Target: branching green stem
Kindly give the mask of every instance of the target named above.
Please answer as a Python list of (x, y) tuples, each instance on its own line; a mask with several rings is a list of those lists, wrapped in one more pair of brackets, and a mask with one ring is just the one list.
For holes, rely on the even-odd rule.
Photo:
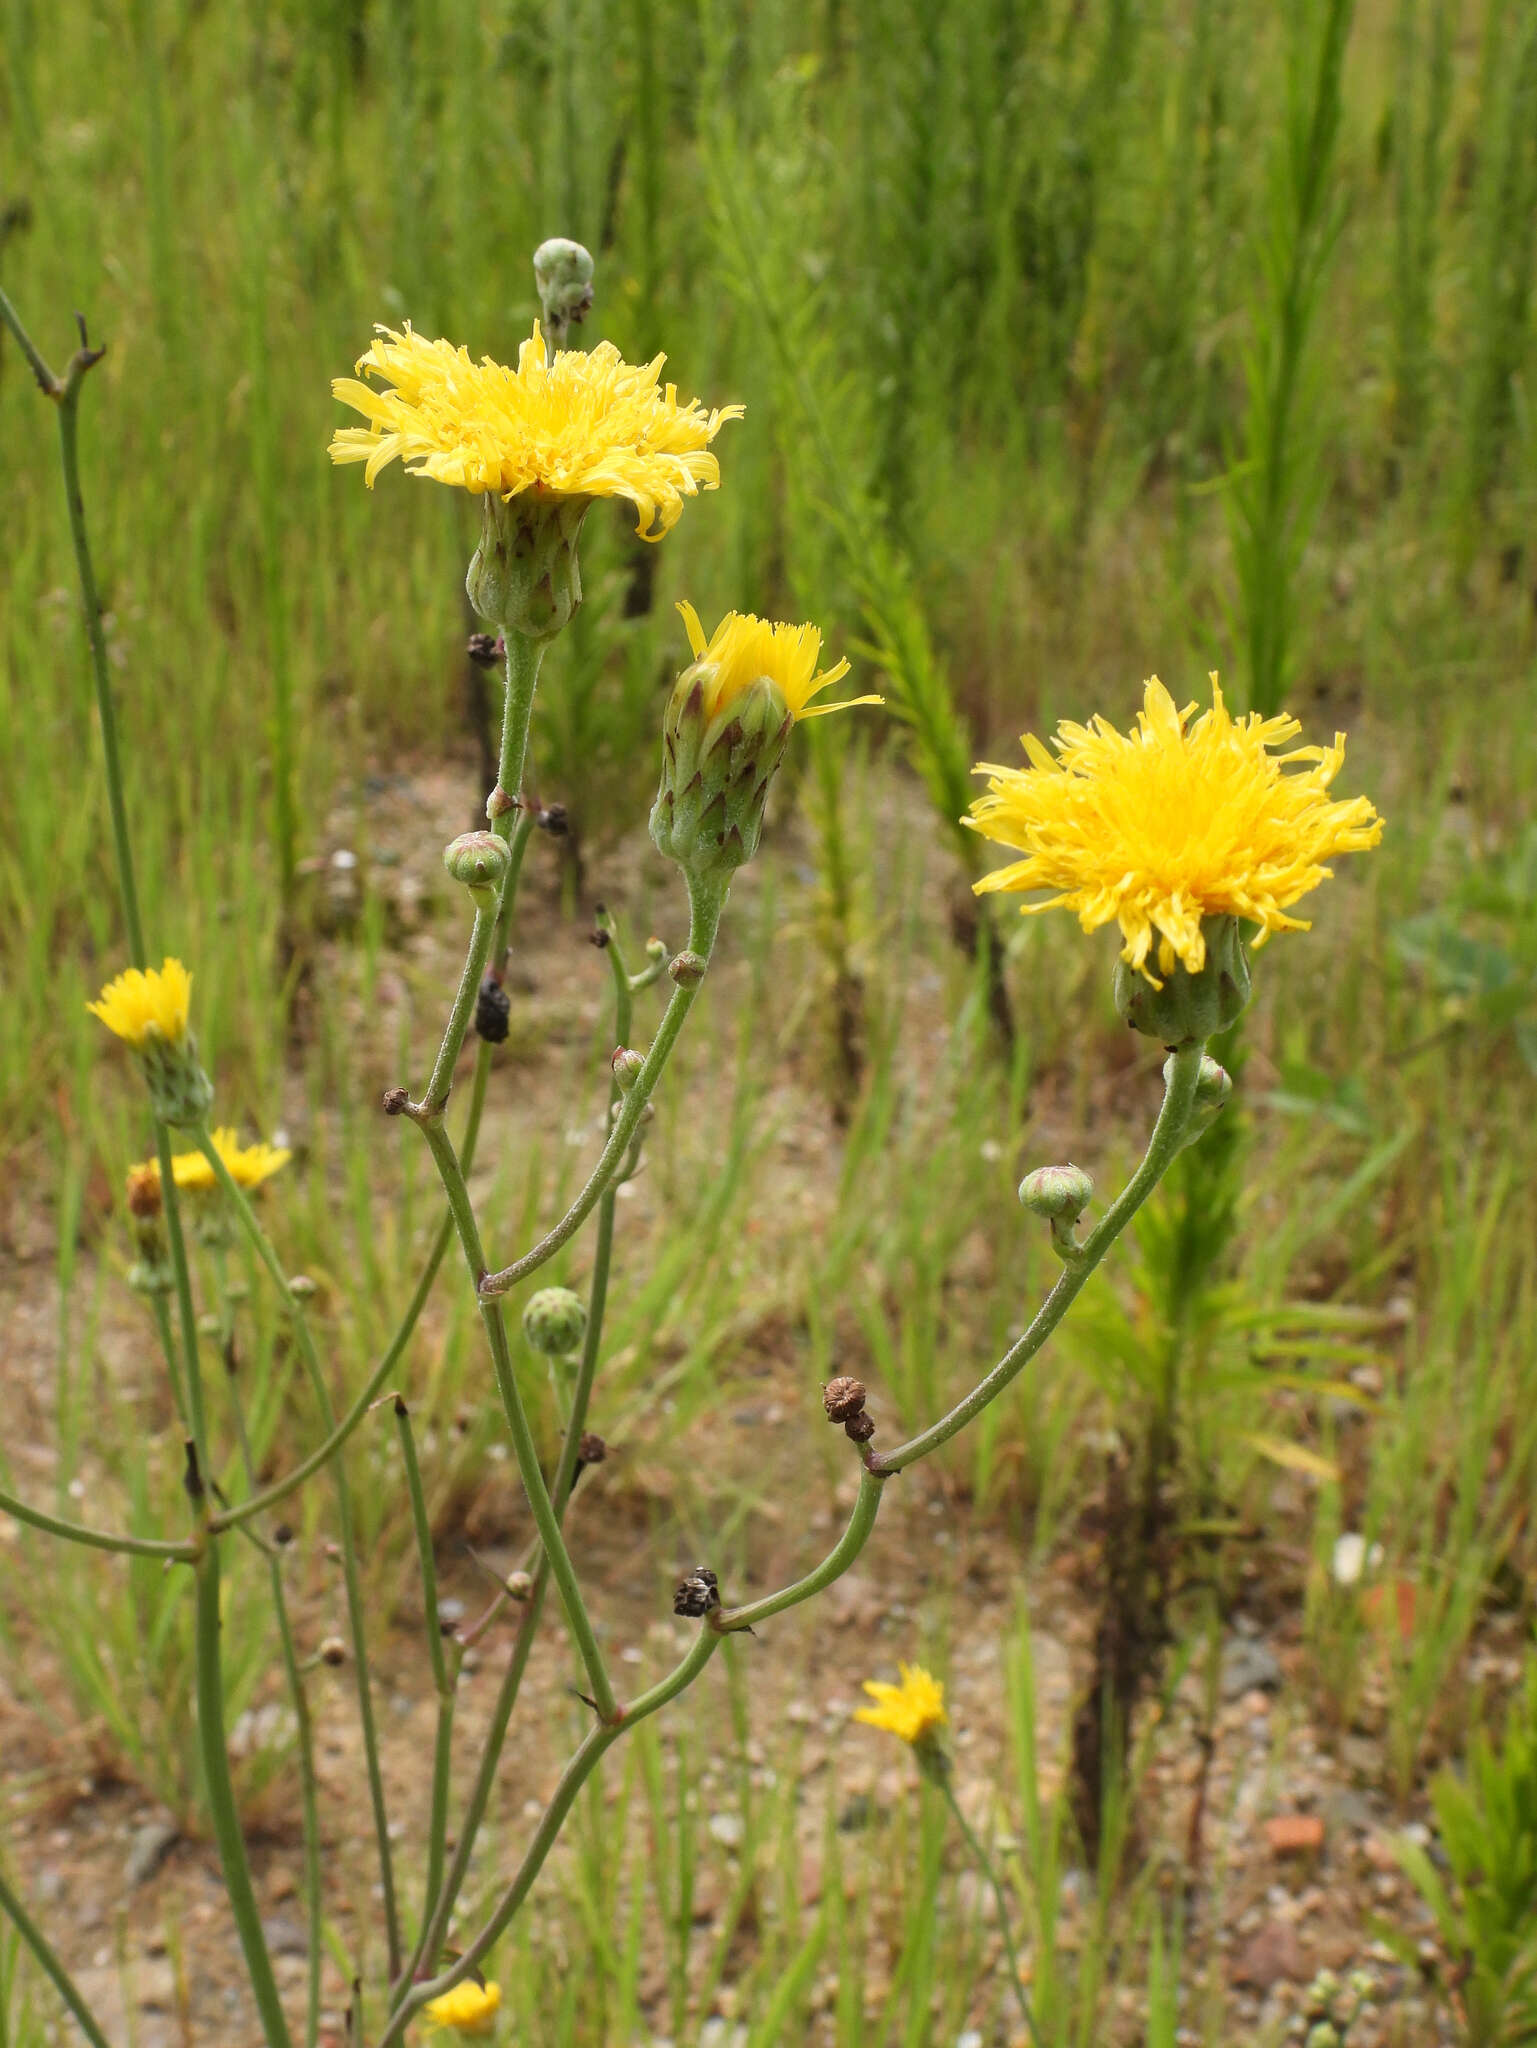
[[(329, 1468), (337, 1506), (339, 1543), (346, 1595), (359, 1717), (374, 1822), (391, 1973), (398, 1971), (401, 1958), (400, 1925), (367, 1649), (366, 1627), (348, 1482), (342, 1460), (336, 1457)], [(245, 1193), (234, 1180), (203, 1125), (194, 1132), (196, 1142), (290, 1314), (311, 1386), (328, 1435), (336, 1430), (335, 1410), (306, 1317), (282, 1266)]]
[(852, 1513), (842, 1538), (818, 1567), (800, 1580), (777, 1593), (739, 1607), (714, 1610), (709, 1623), (717, 1633), (730, 1633), (748, 1629), (815, 1596), (841, 1576), (858, 1557), (874, 1528), (886, 1476), (868, 1468), (863, 1472)]
[(479, 1966), (524, 1902), (562, 1828), (570, 1808), (604, 1753), (621, 1735), (665, 1706), (696, 1679), (722, 1640), (714, 1631), (704, 1628), (674, 1671), (627, 1707), (617, 1723), (594, 1727), (569, 1761), (517, 1871), (484, 1927), (445, 1974), (415, 1987), (393, 2015), (378, 2048), (393, 2048), (412, 2019), (428, 2002), (444, 1994)]
[[(480, 1280), (480, 1290), (483, 1300), (503, 1295), (543, 1265), (577, 1232), (618, 1172), (646, 1106), (668, 1062), (699, 989), (700, 981), (677, 984), (640, 1071), (626, 1095), (601, 1156), (587, 1182), (564, 1216), (544, 1238), (511, 1265)], [(711, 955), (725, 896), (710, 897), (701, 892), (692, 896), (689, 951), (706, 964)]]
[(32, 1507), (6, 1490), (0, 1488), (0, 1511), (45, 1533), (103, 1551), (157, 1558), (167, 1561), (195, 1562), (200, 1547), (194, 1542), (151, 1539), (100, 1531), (65, 1520)]
[(870, 1470), (882, 1476), (900, 1472), (953, 1437), (1012, 1382), (1025, 1365), (1037, 1354), (1115, 1241), (1150, 1195), (1181, 1148), (1197, 1085), (1205, 1043), (1198, 1042), (1177, 1050), (1161, 1109), (1144, 1157), (1123, 1191), (1086, 1239), (1074, 1264), (1066, 1267), (1025, 1332), (984, 1379), (945, 1416), (906, 1443), (884, 1454), (872, 1453), (867, 1460)]
[(55, 1986), (92, 2048), (109, 2048), (106, 2036), (81, 1995), (73, 1980), (41, 1931), (26, 1912), (18, 1896), (0, 1870), (0, 1909), (12, 1920), (40, 1966)]

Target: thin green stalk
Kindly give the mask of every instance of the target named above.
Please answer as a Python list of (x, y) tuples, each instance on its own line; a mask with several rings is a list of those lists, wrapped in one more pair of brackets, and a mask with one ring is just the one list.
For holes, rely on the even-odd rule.
[[(452, 1864), (428, 1914), (400, 1991), (403, 1996), (428, 1957), (441, 1952), (450, 1918), (463, 1885), (496, 1778), (501, 1753), (547, 1593), (549, 1574), (548, 1558), (539, 1550), (533, 1563), (534, 1579), (495, 1706), (473, 1786), (460, 1825)], [(574, 1484), (603, 1332), (616, 1216), (616, 1192), (611, 1186), (600, 1199), (584, 1343), (573, 1391), (570, 1415), (551, 1491), (556, 1516), (561, 1522)], [(615, 984), (615, 1042), (626, 1045), (633, 1019), (633, 990), (622, 950), (610, 932), (606, 950)], [(617, 1097), (617, 1087), (611, 1090), (611, 1104)]]
[(200, 1547), (194, 1542), (151, 1539), (100, 1531), (62, 1519), (30, 1506), (4, 1489), (0, 1489), (0, 1510), (17, 1520), (55, 1536), (100, 1550), (184, 1562), (195, 1562)]
[(461, 978), (428, 1086), (420, 1107), (425, 1114), (439, 1114), (448, 1098), (455, 1069), (487, 965), (499, 932), (504, 946), (517, 880), (513, 867), (513, 844), (519, 869), (531, 821), (526, 806), (519, 802), (535, 694), (546, 642), (534, 641), (505, 628), (506, 686), (497, 788), (489, 805), (491, 830), (509, 846), (509, 866), (496, 912), (477, 911)]
[(874, 1527), (887, 1474), (867, 1467), (862, 1473), (857, 1497), (843, 1536), (817, 1568), (787, 1588), (741, 1607), (716, 1609), (710, 1617), (710, 1627), (720, 1634), (743, 1631), (811, 1598), (839, 1578), (860, 1554)]
[(457, 1691), (454, 1674), (449, 1670), (438, 1606), (437, 1582), (431, 1525), (407, 1404), (397, 1393), (394, 1410), (405, 1469), (419, 1557), (429, 1654), (438, 1701), (422, 1926), (426, 1929), (442, 1886), (446, 1842), (453, 1726)]
[(1144, 1157), (1123, 1191), (1085, 1241), (1072, 1265), (1067, 1266), (1023, 1335), (972, 1392), (929, 1428), (890, 1452), (870, 1454), (869, 1469), (883, 1476), (899, 1472), (948, 1441), (1003, 1391), (1042, 1347), (1111, 1246), (1155, 1188), (1181, 1148), (1199, 1076), (1204, 1043), (1195, 1043), (1177, 1050), (1159, 1114)]
[[(699, 980), (677, 984), (645, 1060), (628, 1093), (602, 1153), (587, 1183), (566, 1213), (545, 1237), (510, 1266), (482, 1277), (478, 1285), (484, 1302), (506, 1293), (548, 1261), (569, 1240), (591, 1212), (618, 1171), (647, 1104), (667, 1064), (701, 984)], [(689, 951), (708, 964), (725, 898), (692, 894)]]
[[(453, 1218), (446, 1213), (436, 1231), (421, 1277), (392, 1340), (350, 1408), (317, 1449), (280, 1480), (211, 1518), (210, 1527), (216, 1532), (237, 1525), (280, 1503), (334, 1457), (367, 1415), (410, 1342), (453, 1234)], [(492, 1047), (480, 1043), (469, 1111), (461, 1151), (463, 1170), (468, 1174), (474, 1159), (489, 1078)]]
[(569, 1810), (603, 1754), (621, 1735), (658, 1711), (689, 1686), (706, 1665), (722, 1639), (714, 1630), (704, 1628), (674, 1671), (631, 1704), (617, 1724), (594, 1726), (568, 1763), (516, 1873), (487, 1922), (449, 1970), (441, 1976), (415, 1987), (391, 2018), (378, 2048), (392, 2048), (416, 2014), (430, 2001), (444, 1994), (479, 1966), (523, 1904), (561, 1830)]
[(246, 1962), (248, 1975), (269, 2048), (291, 2048), (290, 2035), (279, 1998), (254, 1891), (228, 1763), (221, 1661), (220, 1561), (218, 1544), (208, 1541), (197, 1560), (196, 1637), (196, 1686), (198, 1731), (209, 1809), (221, 1860), (229, 1902)]
[[(605, 1664), (556, 1515), (514, 1373), (502, 1307), (498, 1300), (482, 1298), (479, 1304), (492, 1355), (493, 1367), (524, 1487), (539, 1536), (561, 1596), (567, 1620), (593, 1690), (595, 1709), (605, 1723), (616, 1713), (617, 1704)], [(441, 1119), (425, 1119), (421, 1124), (449, 1200), (473, 1285), (479, 1282), (485, 1270), (479, 1231), (461, 1168)]]
[(190, 1420), (185, 1391), (177, 1361), (175, 1337), (172, 1329), (169, 1310), (163, 1293), (158, 1291), (151, 1296), (152, 1311), (171, 1388), (174, 1407), (184, 1433), (190, 1433)]
[[(391, 1975), (399, 1971), (401, 1959), (401, 1938), (386, 1806), (367, 1652), (366, 1628), (348, 1482), (342, 1461), (337, 1457), (330, 1468), (338, 1515), (340, 1546), (362, 1737), (379, 1862)], [(309, 1326), (284, 1270), (245, 1193), (233, 1179), (203, 1125), (193, 1134), (226, 1199), (230, 1202), (251, 1243), (274, 1282), (294, 1324), (307, 1374), (328, 1435), (336, 1430), (335, 1411)]]
[(12, 1920), (40, 1966), (50, 1979), (93, 2048), (110, 2048), (107, 2039), (64, 1966), (41, 1931), (26, 1912), (18, 1896), (0, 1870), (0, 1909)]
[(937, 1782), (968, 1848), (995, 1897), (1003, 1939), (1013, 1982), (1027, 2031), (1036, 2048), (1043, 2048), (1043, 2042), (1025, 1985), (1011, 1923), (1006, 1895), (993, 1863), (966, 1818), (957, 1800), (948, 1770), (942, 1770), (938, 1775), (930, 1773), (931, 1781)]
[[(306, 2048), (314, 2048), (318, 2038), (321, 2000), (322, 1894), (318, 1784), (314, 1758), (313, 1722), (283, 1582), (280, 1551), (263, 1543), (285, 1675), (295, 1720), (300, 1779), (307, 1939)], [(214, 1255), (219, 1284), (222, 1337), (237, 1442), (248, 1485), (254, 1486), (256, 1465), (238, 1383), (234, 1337), (234, 1310), (227, 1283), (225, 1258), (222, 1251)], [(170, 1335), (161, 1296), (155, 1302), (166, 1327), (162, 1333), (163, 1344)]]
[(178, 1311), (184, 1363), (188, 1427), (202, 1471), (211, 1473), (196, 1313), (192, 1295), (190, 1266), (175, 1185), (170, 1136), (167, 1127), (157, 1119), (154, 1128), (160, 1176), (161, 1199)]

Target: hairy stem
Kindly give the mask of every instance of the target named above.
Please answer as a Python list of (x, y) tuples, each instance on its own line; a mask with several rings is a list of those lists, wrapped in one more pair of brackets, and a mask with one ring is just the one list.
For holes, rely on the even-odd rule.
[(897, 1473), (949, 1440), (1000, 1394), (1044, 1345), (1109, 1249), (1152, 1192), (1180, 1150), (1195, 1095), (1205, 1043), (1197, 1042), (1177, 1050), (1160, 1112), (1143, 1159), (1123, 1191), (1085, 1241), (1075, 1261), (1065, 1269), (1025, 1332), (977, 1387), (936, 1423), (894, 1450), (868, 1457), (869, 1469), (882, 1475)]

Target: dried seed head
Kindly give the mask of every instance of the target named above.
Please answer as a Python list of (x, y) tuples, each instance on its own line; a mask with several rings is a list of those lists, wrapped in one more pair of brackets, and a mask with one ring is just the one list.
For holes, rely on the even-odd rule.
[(385, 1091), (382, 1098), (382, 1106), (386, 1116), (397, 1117), (405, 1113), (411, 1104), (408, 1089), (400, 1086), (394, 1086)]
[(675, 1593), (673, 1606), (675, 1615), (699, 1619), (720, 1604), (717, 1579), (712, 1570), (701, 1565), (680, 1583)]
[(466, 647), (468, 658), (478, 666), (489, 668), (494, 666), (505, 656), (505, 644), (498, 636), (485, 632), (476, 632), (469, 635)]
[(287, 1547), (294, 1539), (294, 1531), (291, 1526), (285, 1522), (281, 1522), (274, 1527), (272, 1534), (272, 1542), (279, 1547)]
[(860, 1444), (870, 1441), (875, 1432), (875, 1425), (872, 1417), (865, 1411), (861, 1410), (844, 1424), (845, 1433), (851, 1441)]
[(604, 1462), (607, 1455), (607, 1446), (605, 1440), (595, 1432), (587, 1431), (582, 1433), (579, 1442), (579, 1458), (583, 1466), (595, 1466)]
[(846, 1423), (863, 1410), (868, 1395), (865, 1386), (855, 1378), (841, 1374), (825, 1384), (823, 1390), (824, 1408), (829, 1420), (835, 1423)]

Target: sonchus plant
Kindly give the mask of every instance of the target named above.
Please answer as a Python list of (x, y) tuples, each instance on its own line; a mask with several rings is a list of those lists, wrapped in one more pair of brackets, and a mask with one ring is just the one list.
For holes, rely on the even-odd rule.
[[(705, 1564), (678, 1588), (674, 1611), (700, 1623), (683, 1660), (636, 1697), (621, 1698), (562, 1526), (576, 1477), (604, 1451), (588, 1420), (599, 1382), (618, 1189), (636, 1166), (668, 1062), (704, 985), (735, 873), (758, 849), (773, 779), (800, 721), (876, 697), (815, 701), (848, 673), (844, 660), (823, 668), (820, 629), (729, 612), (708, 637), (692, 607), (680, 606), (691, 654), (666, 703), (651, 835), (687, 885), (689, 943), (632, 971), (606, 918), (598, 933), (613, 981), (615, 1035), (607, 1141), (570, 1207), (539, 1240), (496, 1267), (468, 1186), (496, 1044), (507, 1036), (502, 980), (534, 810), (523, 789), (540, 663), (581, 601), (578, 539), (594, 498), (627, 498), (648, 541), (674, 530), (688, 501), (721, 481), (711, 444), (742, 407), (702, 408), (608, 346), (550, 352), (536, 327), (514, 370), (405, 329), (383, 332), (335, 394), (367, 422), (337, 431), (330, 454), (374, 483), (389, 464), (480, 498), (484, 522), (466, 588), (506, 651), (499, 771), (483, 830), (457, 839), (444, 855), (472, 920), (462, 970), (425, 1085), (388, 1090), (384, 1110), (421, 1131), (442, 1185), (443, 1213), (406, 1316), (344, 1416), (335, 1415), (306, 1312), (309, 1284), (290, 1277), (251, 1201), (288, 1155), (207, 1126), (214, 1093), (190, 1034), (191, 978), (176, 960), (148, 970), (117, 754), (115, 708), (83, 518), (73, 525), (88, 619), (130, 964), (91, 1007), (139, 1060), (157, 1154), (130, 1175), (128, 1209), (187, 1442), (188, 1527), (165, 1537), (108, 1534), (0, 1494), (0, 1508), (60, 1539), (186, 1566), (193, 1580), (199, 1739), (208, 1814), (268, 2048), (318, 2038), (322, 1939), (319, 1817), (305, 1676), (286, 1606), (279, 1542), (264, 1547), (299, 1741), (311, 1962), (302, 2017), (279, 1997), (225, 1752), (220, 1561), (228, 1545), (321, 1471), (332, 1483), (350, 1631), (319, 1646), (321, 1662), (352, 1667), (372, 1813), (386, 1971), (354, 1990), (349, 2039), (392, 2048), (414, 2023), (476, 2035), (496, 2029), (503, 1998), (482, 1968), (523, 1909), (578, 1795), (608, 1749), (696, 1682), (726, 1636), (763, 1625), (830, 1586), (862, 1552), (889, 1480), (949, 1440), (1008, 1386), (1035, 1355), (1176, 1156), (1220, 1111), (1227, 1085), (1204, 1045), (1249, 999), (1248, 947), (1299, 925), (1289, 910), (1325, 877), (1334, 854), (1376, 844), (1381, 827), (1366, 800), (1329, 801), (1344, 743), (1279, 752), (1298, 730), (1290, 719), (1231, 721), (1218, 693), (1200, 716), (1151, 682), (1137, 730), (1065, 725), (1052, 752), (1030, 738), (1025, 769), (995, 767), (965, 823), (1022, 856), (977, 887), (1049, 894), (1091, 929), (1116, 921), (1126, 940), (1114, 992), (1129, 1023), (1169, 1046), (1162, 1103), (1144, 1156), (1117, 1198), (1085, 1229), (1093, 1187), (1073, 1166), (1032, 1173), (1020, 1198), (1047, 1223), (1064, 1269), (1021, 1337), (955, 1406), (905, 1442), (882, 1448), (864, 1386), (844, 1375), (823, 1389), (824, 1410), (861, 1464), (858, 1491), (845, 1531), (813, 1572), (760, 1600), (732, 1605)], [(456, 1238), (535, 1533), (527, 1557), (496, 1594), (520, 1616), (469, 1792), (453, 1811), (456, 1682), (465, 1640), (441, 1629), (426, 1498), (406, 1393), (393, 1395), (403, 1485), (416, 1533), (438, 1716), (416, 1900), (404, 1899), (379, 1756), (352, 1507), (340, 1453), (387, 1385), (401, 1386), (411, 1336), (449, 1243)], [(219, 1259), (228, 1234), (242, 1232), (279, 1295), (316, 1402), (317, 1444), (285, 1477), (259, 1486), (237, 1399), (223, 1406), (237, 1456), (211, 1441), (201, 1347), (209, 1326), (228, 1350), (237, 1300), (220, 1282), (219, 1313), (200, 1322), (179, 1199), (217, 1206), (195, 1235)], [(534, 1637), (552, 1584), (584, 1679), (591, 1723), (482, 1923), (453, 1950), (446, 1941), (482, 1830)], [(523, 1310), (527, 1342), (557, 1376), (559, 1441), (537, 1441), (506, 1320), (506, 1298), (596, 1217), (587, 1298), (541, 1288)], [(875, 1686), (863, 1718), (903, 1739), (947, 1798), (943, 1687), (915, 1666), (897, 1687)], [(548, 333), (563, 338), (591, 301), (592, 261), (574, 244), (553, 244), (535, 259)], [(91, 350), (54, 377), (0, 294), (0, 309), (61, 415), (66, 489), (79, 505), (74, 418)], [(18, 1896), (0, 1878), (0, 1899), (95, 2048), (105, 2041), (73, 1978)], [(667, 974), (672, 989), (649, 1047), (631, 1045), (635, 996)], [(470, 1029), (479, 1041), (457, 1136), (447, 1114)], [(172, 1154), (169, 1130), (189, 1134), (191, 1150)]]

